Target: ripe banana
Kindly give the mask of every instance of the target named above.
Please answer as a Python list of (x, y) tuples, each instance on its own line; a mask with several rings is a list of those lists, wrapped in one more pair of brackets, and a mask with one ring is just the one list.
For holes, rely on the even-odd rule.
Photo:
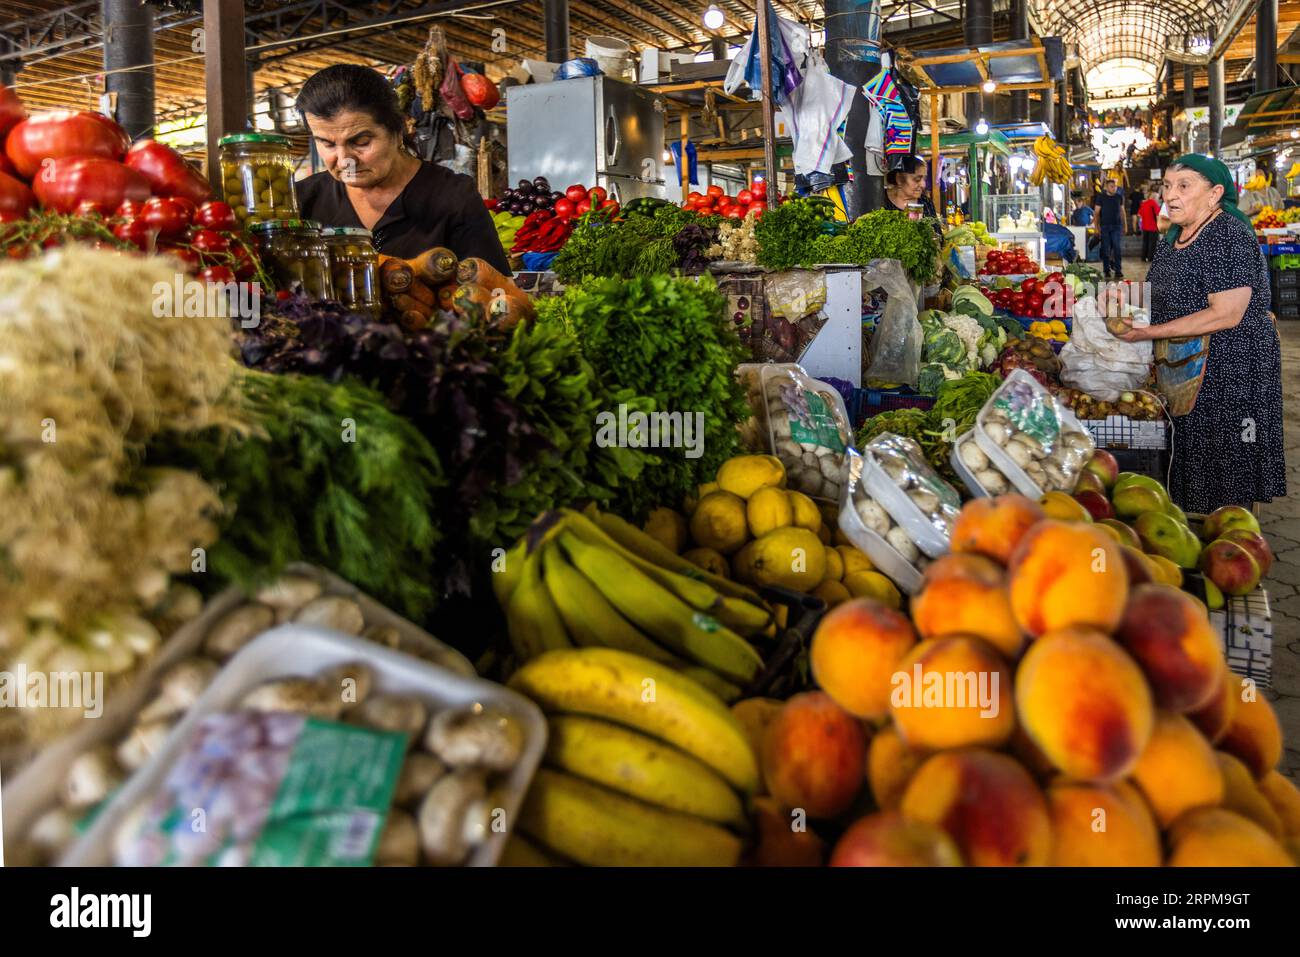
[(560, 715), (549, 718), (547, 748), (544, 760), (547, 765), (665, 809), (693, 815), (728, 826), (743, 827), (747, 821), (744, 808), (735, 791), (711, 769), (696, 759), (660, 741), (608, 722), (581, 716)]
[(658, 808), (560, 772), (541, 767), (536, 773), (520, 815), (520, 829), (545, 846), (581, 864), (593, 866), (735, 866), (741, 851), (741, 840), (724, 829), (695, 817)]
[(611, 647), (677, 667), (683, 667), (686, 663), (657, 645), (618, 613), (591, 582), (569, 563), (556, 542), (549, 542), (542, 550), (543, 575), (549, 593), (572, 642), (579, 647)]
[(558, 540), (574, 566), (584, 574), (620, 613), (653, 639), (692, 662), (709, 667), (727, 679), (744, 683), (752, 679), (763, 666), (762, 658), (750, 644), (710, 616), (689, 606), (644, 574), (633, 564), (614, 551), (593, 546), (566, 529), (560, 533)]
[(502, 560), (502, 567), (498, 571), (494, 566), (491, 581), (493, 590), (499, 604), (503, 609), (507, 607), (509, 599), (521, 579), (527, 550), (527, 535), (525, 534), (507, 551)]
[(739, 699), (743, 689), (739, 686), (727, 681), (708, 668), (694, 665), (674, 666), (684, 675), (690, 678), (721, 700), (725, 704), (730, 704)]
[(692, 680), (649, 659), (606, 648), (554, 650), (527, 663), (512, 675), (508, 685), (536, 702), (547, 712), (564, 712), (609, 719), (667, 742), (704, 762), (745, 795), (755, 792), (759, 781), (755, 756), (743, 728), (723, 703)]
[(513, 648), (521, 661), (527, 661), (549, 650), (571, 647), (565, 627), (543, 581), (540, 555), (535, 552), (524, 559), (521, 578), (510, 597), (506, 612), (509, 637)]
[(549, 852), (516, 830), (511, 833), (503, 849), (497, 865), (501, 867), (542, 867), (565, 866), (564, 862), (557, 859)]

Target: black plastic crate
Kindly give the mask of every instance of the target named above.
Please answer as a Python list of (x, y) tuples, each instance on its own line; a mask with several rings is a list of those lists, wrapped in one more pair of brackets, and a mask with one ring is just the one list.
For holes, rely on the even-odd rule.
[(1134, 449), (1112, 448), (1108, 450), (1116, 457), (1122, 471), (1129, 471), (1155, 478), (1164, 485), (1166, 481), (1170, 453), (1168, 449)]
[(1290, 304), (1296, 304), (1300, 303), (1300, 286), (1293, 286), (1289, 287), (1280, 287), (1276, 289), (1273, 297), (1275, 306), (1284, 306)]
[(1277, 269), (1275, 268), (1271, 270), (1272, 276), (1272, 281), (1275, 287), (1281, 288), (1285, 287), (1300, 286), (1300, 269)]
[(1275, 303), (1273, 307), (1274, 313), (1279, 320), (1295, 320), (1300, 319), (1300, 302), (1290, 302), (1286, 303)]

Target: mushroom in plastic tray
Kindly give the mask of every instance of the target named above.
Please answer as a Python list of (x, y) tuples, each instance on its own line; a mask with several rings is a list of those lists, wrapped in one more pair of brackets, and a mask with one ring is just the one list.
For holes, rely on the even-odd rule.
[(979, 446), (972, 432), (967, 432), (955, 441), (951, 459), (954, 470), (975, 496), (989, 497), (1004, 494), (1012, 490), (1008, 479), (991, 461)]
[(904, 529), (890, 517), (890, 513), (864, 489), (864, 476), (868, 461), (854, 449), (847, 451), (845, 490), (840, 508), (839, 527), (853, 545), (865, 553), (883, 574), (890, 578), (902, 590), (910, 594), (920, 589), (922, 571), (928, 566), (929, 560), (917, 547)]
[[(123, 818), (114, 836), (114, 863), (123, 866), (301, 863), (295, 854), (307, 854), (310, 863), (372, 863), (383, 866), (458, 866), (492, 833), (495, 788), (521, 758), (526, 733), (517, 717), (482, 704), (436, 709), (416, 695), (379, 693), (370, 665), (358, 660), (310, 674), (273, 678), (246, 691), (233, 709), (206, 714), (155, 791)], [(205, 827), (196, 834), (187, 815), (177, 820), (178, 809), (202, 807)], [(297, 782), (310, 782), (291, 804), (283, 795)], [(322, 784), (319, 777), (350, 763), (357, 765)], [(329, 840), (298, 839), (306, 826)], [(336, 823), (340, 815), (350, 819), (345, 828)], [(303, 817), (320, 816), (304, 826)]]
[(961, 507), (961, 496), (931, 468), (918, 444), (913, 439), (886, 432), (878, 436), (864, 448), (863, 453), (874, 467), (865, 467), (863, 484), (866, 491), (879, 501), (919, 549), (934, 559), (948, 552), (948, 544)]
[(1071, 491), (1095, 448), (1092, 438), (1071, 413), (1057, 402), (1050, 392), (1022, 370), (1015, 370), (997, 390), (979, 413), (974, 432), (980, 451), (1024, 494), (1037, 497), (1048, 491)]
[(761, 377), (771, 451), (782, 463), (786, 470), (788, 488), (825, 501), (838, 502), (843, 488), (845, 475), (845, 451), (853, 439), (843, 397), (832, 387), (808, 376), (800, 367), (791, 365), (761, 367)]

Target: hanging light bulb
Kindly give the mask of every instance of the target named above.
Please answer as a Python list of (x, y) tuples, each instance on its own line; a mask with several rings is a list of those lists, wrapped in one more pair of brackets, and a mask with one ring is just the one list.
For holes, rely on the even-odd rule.
[(980, 118), (975, 127), (975, 132), (979, 135), (987, 134), (989, 130), (989, 126), (987, 122), (984, 118)]
[(995, 91), (997, 87), (996, 82), (992, 79), (988, 79), (983, 82), (982, 87), (983, 92), (987, 93), (991, 93)]
[(1292, 129), (1290, 132), (1290, 137), (1293, 139), (1300, 139), (1300, 130)]
[(711, 4), (706, 10), (703, 15), (703, 22), (706, 27), (711, 30), (717, 30), (724, 24), (724, 12), (715, 4)]

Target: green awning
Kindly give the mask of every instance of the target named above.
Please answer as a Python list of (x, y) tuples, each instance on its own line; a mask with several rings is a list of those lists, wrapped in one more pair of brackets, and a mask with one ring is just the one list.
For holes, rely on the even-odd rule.
[(980, 134), (973, 131), (968, 131), (959, 133), (941, 134), (940, 139), (940, 150), (964, 148), (971, 146), (987, 146), (996, 153), (1003, 156), (1009, 156), (1011, 152), (1011, 144), (1003, 133), (991, 127), (988, 133)]

